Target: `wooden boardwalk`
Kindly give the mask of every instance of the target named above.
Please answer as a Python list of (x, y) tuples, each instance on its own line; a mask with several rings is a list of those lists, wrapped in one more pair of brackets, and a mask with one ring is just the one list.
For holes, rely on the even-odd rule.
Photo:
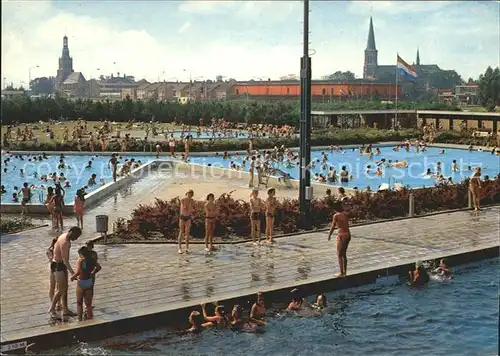
[[(217, 253), (206, 257), (201, 245), (192, 245), (192, 254), (178, 256), (176, 245), (130, 245), (96, 246), (103, 269), (97, 277), (95, 302), (95, 320), (79, 323), (75, 321), (51, 326), (47, 311), (49, 306), (48, 293), (48, 265), (45, 252), (54, 234), (46, 229), (39, 229), (17, 235), (1, 237), (1, 343), (5, 343), (66, 330), (196, 305), (205, 302), (295, 286), (300, 283), (328, 280), (338, 271), (334, 242), (327, 242), (327, 232), (309, 233), (277, 239), (275, 246), (254, 246), (248, 243), (236, 245), (222, 245)], [(418, 259), (423, 260), (499, 246), (499, 219), (500, 207), (496, 206), (477, 212), (467, 211), (354, 227), (348, 253), (350, 274), (406, 264)], [(70, 286), (70, 304), (75, 307), (75, 283)], [(79, 246), (86, 238), (81, 238), (72, 248), (73, 262)]]

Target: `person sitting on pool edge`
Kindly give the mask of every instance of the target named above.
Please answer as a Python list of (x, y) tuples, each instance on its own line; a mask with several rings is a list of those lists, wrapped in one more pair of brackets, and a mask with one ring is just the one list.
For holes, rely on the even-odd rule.
[(415, 264), (415, 270), (413, 271), (409, 271), (409, 284), (412, 286), (422, 286), (428, 283), (430, 278), (426, 270), (423, 265), (419, 260)]

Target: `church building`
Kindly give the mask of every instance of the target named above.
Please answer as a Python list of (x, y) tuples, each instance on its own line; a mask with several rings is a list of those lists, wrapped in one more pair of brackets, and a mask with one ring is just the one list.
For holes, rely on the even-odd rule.
[(73, 59), (70, 57), (68, 43), (68, 38), (65, 34), (63, 38), (63, 43), (62, 54), (59, 60), (59, 65), (55, 81), (55, 85), (56, 91), (66, 94), (69, 97), (80, 97), (86, 95), (88, 87), (87, 82), (81, 72), (74, 72), (73, 67)]
[[(396, 55), (394, 55), (394, 64), (390, 65), (378, 65), (378, 50), (376, 49), (376, 45), (373, 24), (372, 18), (370, 17), (369, 31), (367, 45), (364, 54), (364, 60), (363, 79), (376, 81), (393, 82), (396, 76)], [(416, 56), (416, 61), (413, 65), (417, 72), (418, 78), (426, 77), (427, 75), (442, 71), (436, 64), (422, 65), (420, 59), (419, 49), (417, 49)]]

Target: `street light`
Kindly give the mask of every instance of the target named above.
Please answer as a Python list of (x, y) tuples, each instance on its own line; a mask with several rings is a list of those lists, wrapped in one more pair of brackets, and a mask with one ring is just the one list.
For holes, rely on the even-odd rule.
[(34, 66), (29, 68), (29, 76), (28, 89), (31, 89), (31, 70), (35, 68), (39, 68), (39, 65), (38, 64)]

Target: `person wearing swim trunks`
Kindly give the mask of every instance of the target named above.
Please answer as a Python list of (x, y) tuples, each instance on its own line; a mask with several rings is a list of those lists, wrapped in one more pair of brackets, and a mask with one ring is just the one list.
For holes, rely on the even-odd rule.
[(481, 180), (481, 169), (482, 168), (479, 167), (475, 168), (474, 173), (471, 178), (469, 184), (469, 191), (471, 192), (473, 205), (475, 211), (481, 210), (480, 209), (480, 202)]
[(77, 280), (76, 294), (77, 304), (77, 314), (79, 322), (83, 320), (83, 303), (85, 303), (86, 309), (86, 313), (88, 320), (93, 318), (92, 300), (93, 298), (93, 286), (95, 274), (101, 270), (101, 267), (97, 261), (92, 257), (91, 252), (85, 245), (78, 250), (79, 258), (76, 267), (76, 272), (71, 276), (71, 281)]
[[(46, 254), (47, 257), (49, 262), (49, 298), (50, 302), (52, 302), (55, 292), (56, 283), (54, 275), (51, 269), (51, 265), (54, 255), (54, 246), (58, 239), (56, 236), (55, 238), (53, 238), (52, 242), (49, 248), (47, 249)], [(57, 310), (61, 309), (62, 307), (60, 303), (60, 301), (57, 305)]]
[(207, 195), (207, 201), (205, 204), (205, 246), (206, 244), (205, 251), (208, 252), (213, 251), (216, 249), (213, 244), (213, 240), (216, 224), (217, 211), (217, 207), (214, 201), (214, 194), (211, 193)]
[(60, 300), (62, 304), (62, 316), (75, 316), (76, 314), (68, 309), (68, 299), (67, 295), (68, 289), (68, 270), (73, 276), (74, 272), (69, 262), (69, 255), (72, 241), (74, 241), (80, 237), (82, 232), (80, 228), (76, 227), (72, 227), (67, 233), (60, 235), (54, 245), (53, 252), (53, 258), (51, 264), (51, 272), (53, 273), (56, 285), (56, 292), (53, 297), (51, 306), (49, 310), (50, 315), (55, 318), (60, 318), (56, 313), (56, 305)]
[(27, 209), (26, 205), (31, 201), (31, 190), (26, 181), (24, 184), (23, 182), (23, 187), (21, 190), (22, 196), (22, 200), (21, 204), (22, 206), (22, 215), (27, 215)]
[(181, 254), (183, 253), (182, 248), (182, 235), (186, 236), (185, 237), (186, 249), (186, 253), (189, 253), (189, 243), (192, 215), (194, 211), (194, 202), (193, 198), (194, 194), (193, 190), (189, 190), (184, 198), (180, 200), (180, 214), (179, 227), (178, 246), (179, 248), (178, 253)]
[(250, 212), (251, 228), (251, 232), (252, 240), (254, 245), (260, 245), (261, 225), (261, 216), (262, 212), (265, 208), (265, 204), (263, 202), (258, 196), (259, 191), (256, 188), (252, 190), (250, 197)]
[(252, 188), (254, 185), (254, 178), (256, 161), (256, 157), (254, 156), (251, 157), (251, 158), (249, 170), (250, 177), (249, 184), (249, 188)]
[(116, 182), (117, 178), (117, 171), (118, 161), (117, 154), (115, 153), (113, 153), (110, 160), (109, 161), (109, 165), (112, 171), (113, 182)]
[(268, 197), (265, 204), (266, 208), (266, 243), (273, 243), (274, 222), (275, 220), (276, 210), (278, 202), (275, 196), (276, 192), (274, 188), (268, 189)]
[(351, 237), (349, 226), (348, 217), (344, 212), (341, 202), (336, 202), (334, 209), (335, 213), (332, 218), (332, 222), (328, 237), (328, 241), (330, 241), (334, 230), (338, 226), (337, 241), (337, 253), (340, 271), (335, 277), (345, 277), (347, 268), (347, 257), (346, 253)]

